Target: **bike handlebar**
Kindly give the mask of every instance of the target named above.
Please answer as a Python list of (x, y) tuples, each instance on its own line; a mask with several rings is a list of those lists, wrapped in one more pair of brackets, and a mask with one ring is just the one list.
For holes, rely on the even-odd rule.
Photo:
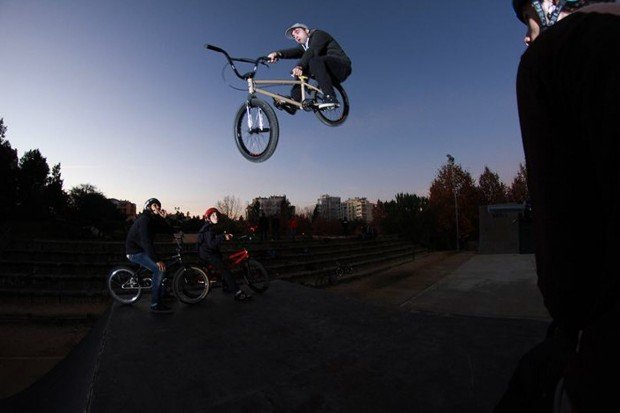
[[(259, 64), (263, 64), (267, 66), (266, 62), (270, 61), (267, 56), (261, 56), (255, 59), (245, 58), (233, 58), (223, 49), (213, 45), (205, 44), (204, 47), (209, 50), (224, 54), (229, 63), (237, 77), (244, 80), (254, 77), (257, 70)], [(254, 69), (242, 75), (238, 71), (233, 62), (240, 62), (254, 64)]]

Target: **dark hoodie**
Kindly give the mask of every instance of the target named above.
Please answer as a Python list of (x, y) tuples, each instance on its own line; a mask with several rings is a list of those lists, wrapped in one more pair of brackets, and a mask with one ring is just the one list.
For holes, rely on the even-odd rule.
[(220, 247), (225, 238), (224, 234), (216, 234), (215, 229), (215, 224), (208, 222), (203, 225), (198, 234), (198, 245), (200, 258), (207, 259), (211, 256), (221, 256)]
[(153, 243), (155, 236), (159, 233), (173, 234), (174, 230), (161, 216), (148, 212), (140, 214), (129, 230), (126, 240), (126, 254), (131, 254), (146, 253), (155, 262), (159, 261), (154, 249)]

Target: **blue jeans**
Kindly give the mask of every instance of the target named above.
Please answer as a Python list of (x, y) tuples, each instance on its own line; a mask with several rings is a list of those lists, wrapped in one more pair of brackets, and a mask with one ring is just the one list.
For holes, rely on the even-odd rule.
[(127, 258), (132, 262), (140, 265), (146, 268), (151, 271), (153, 275), (152, 282), (152, 296), (151, 307), (158, 305), (164, 292), (161, 286), (163, 279), (164, 272), (160, 271), (156, 263), (145, 253), (139, 253), (137, 254), (127, 254)]

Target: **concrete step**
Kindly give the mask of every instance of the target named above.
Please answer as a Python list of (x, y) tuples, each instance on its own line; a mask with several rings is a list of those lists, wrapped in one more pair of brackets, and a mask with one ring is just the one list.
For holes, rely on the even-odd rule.
[(306, 260), (288, 261), (271, 265), (269, 264), (265, 265), (269, 272), (282, 275), (293, 272), (303, 271), (308, 268), (314, 268), (328, 267), (334, 265), (336, 261), (340, 261), (348, 263), (355, 262), (387, 256), (395, 254), (414, 254), (414, 250), (412, 246), (398, 246), (387, 249), (373, 250), (356, 251), (339, 254), (323, 255), (318, 258), (312, 257)]
[[(305, 243), (316, 246), (308, 253), (308, 247), (300, 247), (297, 242), (281, 243), (286, 246), (285, 253), (274, 258), (262, 260), (255, 252), (251, 254), (265, 266), (272, 277), (307, 283), (307, 278), (316, 278), (334, 271), (337, 261), (353, 265), (356, 270), (353, 277), (370, 267), (380, 265), (389, 265), (394, 262), (413, 259), (414, 250), (412, 245), (393, 239), (385, 239), (377, 242), (371, 241), (343, 240)], [(129, 264), (125, 259), (111, 262), (49, 261), (2, 259), (0, 263), (0, 294), (7, 295), (14, 294), (36, 296), (54, 295), (71, 296), (107, 295), (105, 284), (108, 272), (115, 266)], [(187, 263), (196, 263), (197, 256), (188, 253), (184, 258)], [(94, 252), (79, 255), (83, 257), (93, 256), (102, 252)], [(66, 253), (67, 259), (73, 255)]]
[[(389, 255), (383, 255), (378, 257), (352, 262), (346, 262), (353, 267), (353, 273), (346, 278), (355, 278), (359, 274), (365, 274), (365, 271), (371, 267), (378, 265), (389, 265), (395, 262), (409, 262), (415, 259), (414, 255), (410, 251), (405, 253), (397, 253)], [(336, 270), (336, 265), (333, 264), (311, 270), (299, 271), (280, 275), (278, 278), (296, 282), (303, 284), (317, 286), (317, 277), (322, 277), (327, 276)], [(423, 253), (422, 251), (417, 251), (418, 254)]]
[[(29, 248), (12, 247), (3, 249), (0, 256), (3, 260), (16, 261), (41, 261), (99, 262), (106, 263), (124, 260), (125, 255), (124, 244), (119, 243), (113, 244), (102, 244), (88, 243), (84, 245), (73, 243), (61, 244), (59, 248), (52, 248), (48, 245), (44, 248), (33, 246)], [(369, 241), (356, 240), (336, 241), (327, 243), (323, 241), (278, 243), (248, 243), (239, 245), (227, 244), (223, 246), (222, 252), (233, 251), (244, 247), (258, 255), (273, 252), (282, 257), (327, 253), (331, 251), (359, 248), (396, 245), (402, 243), (396, 239), (389, 238)], [(156, 243), (156, 250), (162, 255), (170, 255), (176, 252), (176, 244), (168, 243)], [(194, 244), (185, 244), (184, 252), (196, 252)]]
[[(107, 273), (110, 267), (129, 264), (126, 258), (120, 255), (108, 256), (107, 260), (88, 261), (88, 255), (83, 254), (74, 259), (72, 255), (66, 253), (62, 260), (19, 259), (15, 258), (9, 259), (0, 259), (0, 273), (20, 273), (32, 275), (39, 274), (52, 274), (67, 275), (71, 274), (82, 275)], [(317, 261), (328, 260), (345, 255), (362, 254), (377, 251), (383, 251), (387, 252), (410, 245), (391, 241), (378, 244), (360, 244), (354, 243), (342, 246), (337, 249), (327, 249), (321, 250), (317, 253), (311, 251), (307, 252), (294, 253), (289, 251), (290, 255), (281, 255), (277, 253), (274, 257), (250, 251), (251, 256), (262, 262), (268, 267), (276, 267), (280, 268), (292, 264), (305, 265)], [(196, 254), (189, 252), (184, 255), (184, 261), (191, 263), (195, 263), (199, 260)]]

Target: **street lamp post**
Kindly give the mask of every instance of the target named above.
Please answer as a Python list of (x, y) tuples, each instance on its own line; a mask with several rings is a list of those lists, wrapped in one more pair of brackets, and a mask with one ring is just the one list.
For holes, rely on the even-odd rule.
[(453, 190), (455, 210), (456, 235), (456, 247), (457, 251), (460, 251), (459, 231), (458, 208), (457, 194), (458, 190), (454, 176), (454, 158), (451, 154), (447, 154), (448, 160), (450, 167), (450, 172)]

